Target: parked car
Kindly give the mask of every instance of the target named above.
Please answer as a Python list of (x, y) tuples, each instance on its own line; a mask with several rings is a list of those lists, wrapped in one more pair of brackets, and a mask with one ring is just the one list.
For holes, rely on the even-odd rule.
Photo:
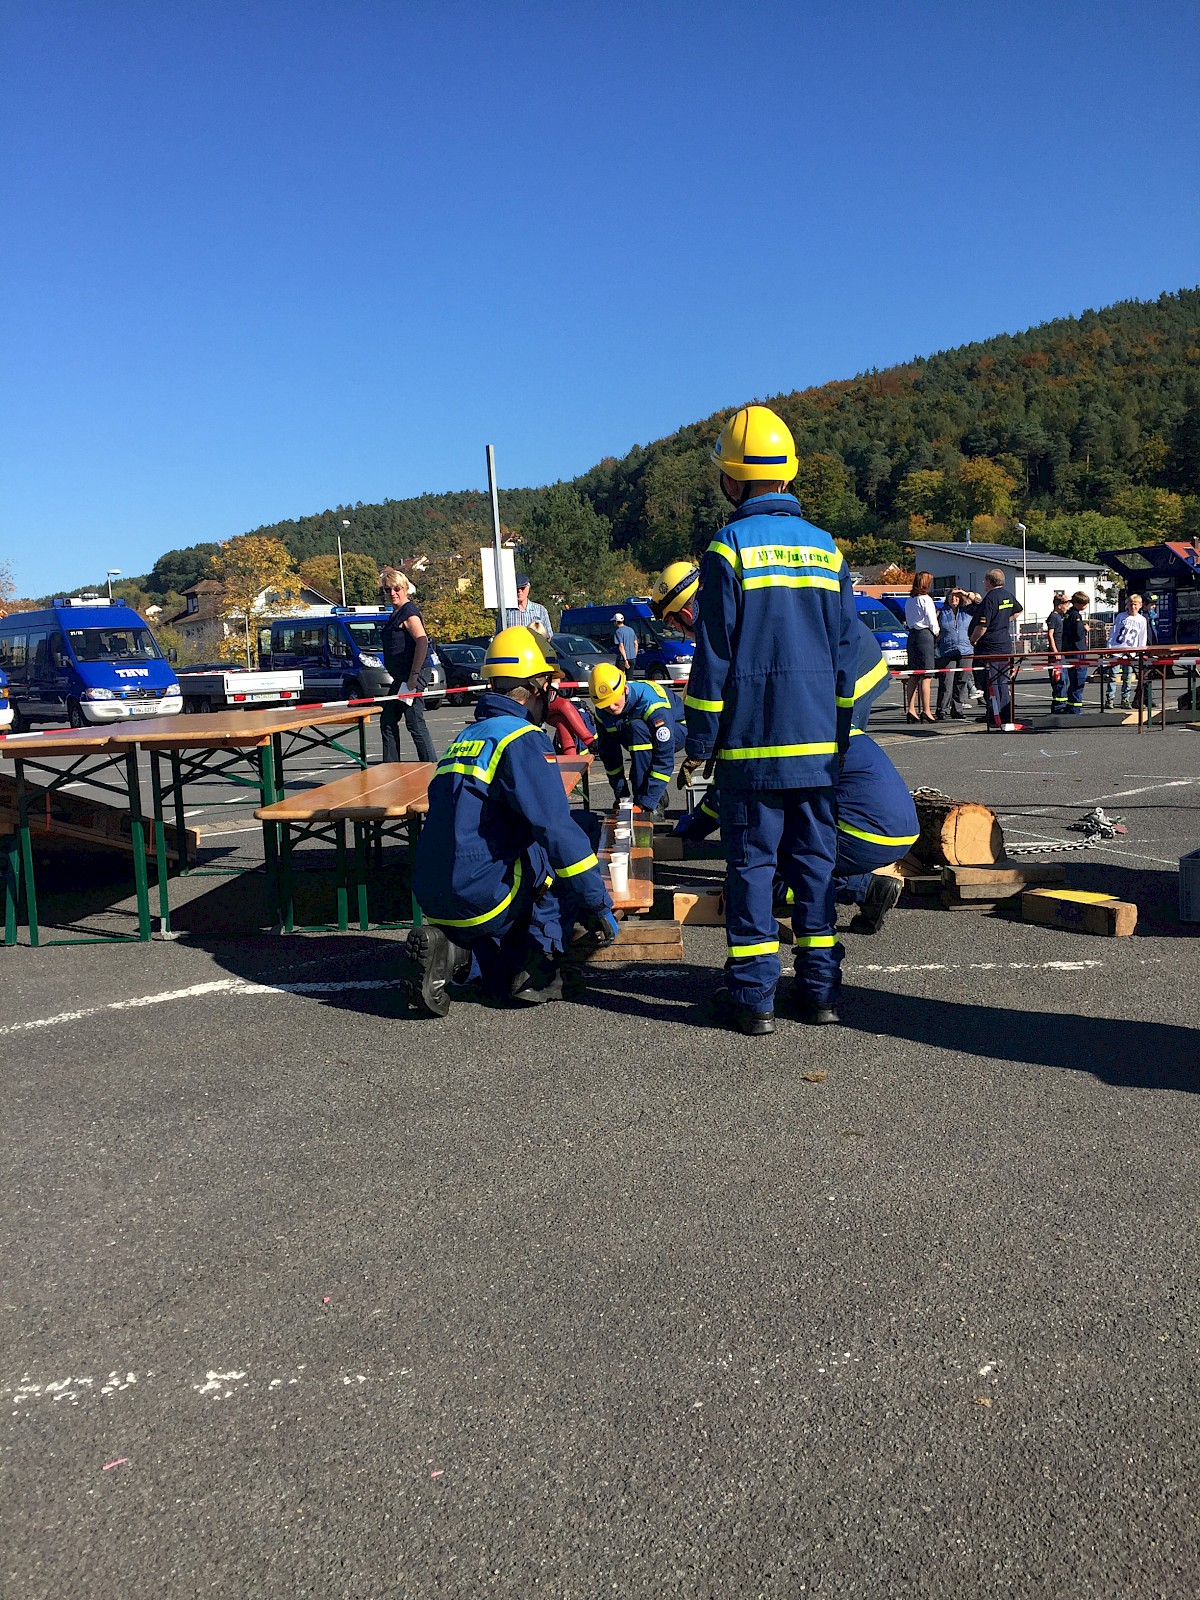
[[(594, 640), (583, 635), (567, 633), (557, 633), (552, 636), (552, 644), (567, 681), (586, 685), (590, 671), (597, 665), (605, 662), (616, 665), (615, 650), (604, 648)], [(586, 689), (566, 691), (571, 697), (580, 698), (586, 694)]]
[(895, 613), (872, 596), (855, 593), (855, 602), (859, 618), (874, 634), (885, 661), (890, 666), (904, 666), (907, 662), (907, 630)]
[(436, 646), (446, 674), (446, 685), (448, 690), (465, 690), (470, 692), (450, 696), (452, 704), (466, 703), (472, 695), (480, 694), (484, 686), (481, 670), (487, 646), (471, 642), (457, 641), (449, 643), (442, 643)]
[[(390, 612), (376, 607), (334, 607), (329, 614), (311, 612), (299, 616), (274, 619), (260, 629), (260, 665), (265, 669), (302, 669), (305, 699), (324, 701), (370, 698), (387, 694), (392, 681), (383, 664), (381, 629)], [(436, 649), (431, 642), (427, 664), (429, 679), (424, 696), (425, 707), (432, 709), (445, 702), (446, 676)]]

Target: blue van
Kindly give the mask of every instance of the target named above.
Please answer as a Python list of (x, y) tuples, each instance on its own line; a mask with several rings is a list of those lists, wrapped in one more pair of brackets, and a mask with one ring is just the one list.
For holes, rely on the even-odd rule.
[(6, 674), (0, 669), (0, 733), (6, 732), (11, 728), (13, 720), (13, 712), (9, 698), (8, 680)]
[[(259, 630), (260, 666), (264, 669), (301, 669), (305, 698), (325, 702), (386, 696), (393, 682), (383, 663), (382, 628), (391, 610), (371, 606), (333, 607), (328, 613), (312, 611), (293, 617), (276, 618)], [(446, 673), (431, 639), (428, 663), (429, 681), (423, 697), (427, 710), (445, 702)]]
[(907, 664), (907, 631), (902, 619), (880, 599), (873, 596), (855, 593), (855, 601), (860, 621), (871, 629), (882, 652), (885, 662), (890, 666), (903, 666)]
[(180, 712), (182, 700), (179, 682), (144, 620), (122, 600), (58, 597), (46, 609), (12, 614), (0, 620), (0, 669), (7, 675), (14, 730), (20, 732), (36, 722), (65, 722), (77, 727)]
[(648, 598), (631, 598), (619, 603), (567, 608), (561, 614), (558, 632), (590, 639), (606, 652), (612, 651), (615, 628), (613, 617), (621, 611), (626, 623), (636, 632), (639, 647), (633, 676), (658, 680), (687, 679), (691, 670), (695, 647), (669, 619), (659, 623), (652, 615)]

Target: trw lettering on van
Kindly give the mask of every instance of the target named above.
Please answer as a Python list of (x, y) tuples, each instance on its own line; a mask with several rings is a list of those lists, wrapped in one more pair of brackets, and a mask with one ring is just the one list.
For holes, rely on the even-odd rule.
[(116, 668), (116, 676), (123, 678), (144, 678), (149, 677), (150, 673), (148, 668)]

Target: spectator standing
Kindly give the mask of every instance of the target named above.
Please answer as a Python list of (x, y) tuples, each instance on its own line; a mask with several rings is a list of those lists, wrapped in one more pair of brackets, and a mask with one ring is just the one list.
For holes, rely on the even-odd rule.
[(614, 647), (617, 657), (617, 665), (628, 674), (632, 671), (638, 652), (638, 640), (635, 631), (626, 622), (623, 613), (617, 612), (613, 616), (614, 630)]
[[(389, 692), (392, 697), (422, 692), (428, 683), (429, 641), (419, 611), (412, 598), (415, 592), (404, 574), (389, 566), (380, 573), (380, 581), (384, 595), (394, 609), (381, 630), (384, 665), (393, 680)], [(402, 717), (414, 744), (418, 761), (437, 762), (436, 752), (426, 725), (421, 698), (405, 699), (396, 698), (383, 707), (380, 722), (384, 762), (397, 762), (401, 759), (398, 728)]]
[(1082, 714), (1083, 708), (1082, 701), (1083, 693), (1089, 674), (1086, 658), (1075, 653), (1087, 649), (1089, 641), (1085, 613), (1090, 602), (1086, 592), (1076, 590), (1071, 599), (1071, 606), (1064, 619), (1063, 634), (1064, 652), (1070, 659), (1067, 714)]
[[(927, 571), (918, 571), (915, 576), (909, 598), (905, 602), (905, 619), (908, 632), (907, 646), (909, 671), (922, 676), (910, 676), (906, 684), (906, 714), (908, 722), (924, 721), (932, 723), (935, 719), (932, 713), (932, 674), (935, 664), (935, 644), (938, 628), (937, 610), (931, 596), (932, 574)], [(920, 714), (915, 710), (919, 702)]]
[[(1122, 663), (1115, 661), (1110, 663), (1103, 703), (1105, 711), (1115, 709), (1116, 694), (1118, 679), (1122, 680), (1122, 699), (1125, 709), (1131, 709), (1130, 666), (1128, 661)], [(1109, 630), (1107, 641), (1109, 648), (1116, 650), (1122, 648), (1120, 641), (1122, 632), (1130, 614), (1130, 601), (1126, 591), (1122, 589), (1119, 595), (1118, 610)], [(1141, 597), (1139, 596), (1139, 612), (1141, 608)]]
[[(1112, 626), (1108, 642), (1111, 648), (1124, 652), (1145, 649), (1149, 641), (1148, 621), (1143, 612), (1143, 597), (1139, 594), (1132, 594), (1128, 598), (1127, 609)], [(1121, 662), (1113, 667), (1109, 676), (1105, 704), (1105, 709), (1115, 709), (1115, 692), (1118, 678), (1122, 686), (1120, 705), (1121, 710), (1133, 710), (1132, 691), (1140, 675), (1134, 659), (1128, 653)]]
[(549, 613), (543, 605), (530, 600), (530, 579), (526, 573), (518, 573), (515, 578), (517, 603), (516, 608), (506, 608), (506, 626), (540, 627), (548, 641), (552, 635), (553, 629)]
[(1063, 640), (1064, 622), (1070, 603), (1065, 593), (1059, 590), (1054, 597), (1052, 610), (1046, 620), (1047, 651), (1050, 657), (1049, 668), (1052, 691), (1051, 712), (1056, 715), (1066, 710), (1069, 672), (1063, 658)]
[(962, 720), (973, 658), (973, 647), (970, 641), (971, 616), (966, 607), (964, 590), (952, 589), (946, 597), (939, 619), (936, 660), (939, 671), (936, 720)]
[(1024, 608), (1005, 588), (1005, 573), (998, 568), (985, 573), (985, 595), (976, 610), (970, 633), (970, 641), (979, 655), (1005, 658), (985, 662), (987, 702), (984, 719), (990, 727), (1003, 728), (1011, 723), (1011, 696), (1013, 625)]

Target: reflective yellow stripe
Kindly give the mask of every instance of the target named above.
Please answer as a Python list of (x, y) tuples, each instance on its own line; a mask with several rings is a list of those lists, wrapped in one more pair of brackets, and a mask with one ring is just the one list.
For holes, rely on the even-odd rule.
[(866, 730), (858, 727), (851, 727), (850, 732), (850, 737), (863, 736), (866, 734)]
[(429, 918), (439, 926), (464, 928), (479, 926), (495, 918), (511, 904), (518, 892), (521, 882), (521, 861), (517, 860), (514, 867), (514, 875), (512, 887), (506, 897), (492, 910), (478, 916), (464, 919)]
[(819, 568), (831, 573), (841, 572), (844, 559), (840, 551), (811, 546), (794, 546), (782, 544), (743, 547), (740, 553), (744, 570), (774, 566)]
[(646, 751), (653, 750), (654, 746), (650, 743), (637, 743), (632, 744), (627, 747), (631, 752)]
[(854, 697), (847, 698), (839, 696), (835, 696), (835, 702), (838, 708), (853, 708), (854, 702)]
[(599, 865), (597, 857), (593, 854), (589, 853), (585, 858), (570, 866), (555, 869), (556, 875), (560, 878), (568, 878), (578, 875)]
[(838, 749), (836, 742), (824, 743), (818, 743), (727, 749), (720, 750), (717, 755), (717, 760), (738, 760), (784, 758), (798, 756), (836, 754)]
[(685, 694), (684, 701), (685, 708), (690, 708), (703, 712), (720, 713), (724, 707), (724, 699), (713, 701), (705, 700)]
[(868, 842), (885, 846), (907, 846), (915, 843), (919, 835), (909, 836), (887, 836), (872, 833), (857, 829), (838, 820), (836, 826), (839, 831)]
[(507, 746), (516, 739), (530, 733), (537, 733), (538, 729), (530, 724), (515, 730), (501, 739), (497, 744), (486, 769), (474, 765), (445, 761), (440, 762), (435, 771), (435, 777), (443, 773), (457, 773), (468, 776), (473, 776), (488, 784), (493, 780), (500, 759)]
[(822, 576), (805, 576), (786, 574), (760, 576), (752, 578), (742, 578), (742, 588), (746, 590), (770, 587), (812, 588), (840, 592), (840, 583), (839, 579)]
[(727, 946), (729, 959), (749, 958), (760, 955), (773, 954), (777, 953), (779, 949), (779, 940), (773, 940), (751, 945), (737, 946)]
[(854, 688), (854, 700), (859, 699), (879, 682), (888, 676), (888, 665), (882, 658), (874, 667), (856, 681)]
[(719, 555), (728, 562), (735, 572), (740, 571), (740, 558), (737, 551), (719, 541), (714, 540), (708, 548), (709, 552)]
[(712, 807), (706, 798), (701, 804), (699, 809), (702, 813), (715, 820), (718, 819), (718, 811)]
[(667, 773), (652, 771), (649, 775), (650, 779), (657, 779), (665, 782), (669, 781), (672, 774), (668, 772)]
[(832, 948), (837, 944), (837, 935), (793, 935), (793, 946), (805, 948)]

